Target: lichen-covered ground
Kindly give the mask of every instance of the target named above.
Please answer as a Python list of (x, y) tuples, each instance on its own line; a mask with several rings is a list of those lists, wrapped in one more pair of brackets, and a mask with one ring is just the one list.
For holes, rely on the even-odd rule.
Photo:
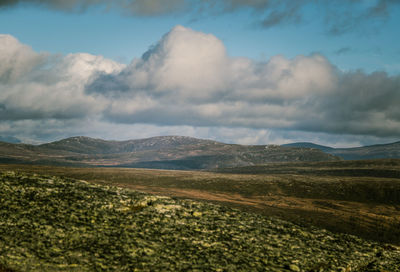
[(396, 247), (374, 243), (353, 236), (334, 234), (324, 230), (303, 228), (285, 221), (205, 203), (154, 196), (119, 188), (90, 184), (86, 182), (60, 178), (4, 172), (0, 174), (0, 266), (15, 271), (286, 271), (400, 271), (400, 252)]

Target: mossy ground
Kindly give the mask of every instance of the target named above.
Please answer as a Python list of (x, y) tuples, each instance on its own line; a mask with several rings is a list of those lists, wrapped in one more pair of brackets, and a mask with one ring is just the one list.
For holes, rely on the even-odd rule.
[(400, 251), (394, 247), (382, 245), (345, 234), (334, 234), (324, 230), (300, 227), (288, 222), (255, 214), (247, 213), (221, 206), (186, 200), (159, 197), (120, 188), (93, 184), (66, 178), (21, 174), (13, 172), (0, 173), (0, 263), (4, 268), (19, 271), (286, 271), (400, 271)]

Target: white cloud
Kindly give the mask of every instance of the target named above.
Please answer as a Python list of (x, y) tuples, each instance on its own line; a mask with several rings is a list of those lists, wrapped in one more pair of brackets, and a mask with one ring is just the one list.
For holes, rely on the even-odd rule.
[(0, 83), (4, 83), (15, 82), (15, 81), (31, 71), (36, 67), (44, 63), (48, 54), (34, 52), (30, 47), (22, 44), (16, 39), (12, 35), (0, 34)]
[(94, 93), (114, 100), (103, 116), (112, 122), (132, 123), (150, 123), (162, 125), (223, 126), (255, 128), (282, 128), (321, 132), (381, 135), (398, 135), (400, 131), (398, 111), (396, 105), (399, 101), (399, 78), (381, 74), (367, 74), (360, 72), (346, 73), (339, 71), (322, 55), (301, 56), (291, 59), (280, 56), (272, 57), (267, 63), (260, 63), (244, 58), (235, 58), (227, 56), (224, 46), (216, 37), (179, 26), (165, 35), (161, 40), (140, 59), (135, 60), (117, 75), (111, 76), (101, 76), (87, 89), (88, 93)]
[(0, 95), (0, 110), (1, 114), (0, 120), (11, 120), (57, 118), (64, 119), (84, 117), (88, 114), (102, 111), (105, 106), (104, 99), (87, 96), (84, 92), (84, 86), (100, 74), (105, 73), (119, 72), (124, 66), (102, 57), (85, 54), (71, 54), (64, 57), (60, 56), (51, 56), (45, 53), (36, 53), (29, 47), (20, 43), (14, 38), (8, 35), (0, 35), (0, 42)]
[[(111, 79), (125, 86), (115, 91), (124, 91), (126, 86), (137, 93), (145, 90), (147, 95), (158, 96), (156, 97), (175, 95), (181, 98), (196, 99), (206, 99), (212, 95), (212, 93), (219, 91), (227, 85), (225, 73), (227, 67), (229, 67), (229, 59), (226, 55), (225, 48), (221, 41), (212, 35), (194, 31), (178, 25), (162, 38), (156, 45), (143, 55), (142, 59), (136, 59), (117, 77)], [(110, 77), (105, 76), (104, 81), (109, 81)], [(96, 86), (103, 87), (103, 82)], [(110, 92), (109, 88), (101, 91)]]
[[(64, 56), (53, 56), (43, 53), (37, 53), (27, 46), (19, 43), (15, 38), (5, 35), (0, 36), (1, 59), (0, 66), (0, 121), (11, 126), (24, 122), (42, 124), (36, 128), (54, 135), (65, 135), (67, 130), (78, 134), (99, 133), (98, 137), (110, 135), (114, 130), (120, 135), (144, 135), (149, 133), (122, 132), (131, 128), (141, 128), (160, 133), (171, 132), (193, 136), (212, 138), (226, 137), (241, 143), (253, 143), (285, 141), (296, 136), (285, 137), (291, 130), (300, 135), (328, 134), (344, 135), (355, 142), (351, 135), (362, 135), (366, 137), (395, 137), (400, 135), (400, 76), (390, 76), (384, 73), (341, 72), (321, 55), (300, 56), (290, 59), (280, 56), (272, 57), (268, 62), (258, 62), (245, 58), (229, 57), (222, 42), (213, 35), (195, 31), (178, 25), (168, 33), (154, 46), (140, 58), (134, 60), (127, 66), (101, 57), (83, 53)], [(26, 133), (45, 137), (33, 127)], [(11, 131), (7, 126), (0, 126), (0, 131)], [(103, 128), (111, 131), (100, 133)], [(237, 136), (229, 136), (234, 130)]]

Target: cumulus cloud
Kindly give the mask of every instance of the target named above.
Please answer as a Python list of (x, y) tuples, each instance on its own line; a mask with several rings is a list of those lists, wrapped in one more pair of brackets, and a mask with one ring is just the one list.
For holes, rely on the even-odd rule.
[(222, 126), (257, 128), (275, 128), (336, 133), (364, 134), (384, 136), (400, 135), (400, 117), (396, 106), (400, 102), (399, 91), (399, 77), (380, 73), (366, 74), (361, 71), (346, 73), (340, 71), (321, 55), (299, 56), (293, 59), (288, 59), (282, 56), (274, 56), (268, 62), (262, 63), (243, 58), (232, 58), (227, 55), (222, 43), (214, 36), (178, 26), (173, 29), (139, 59), (136, 59), (118, 74), (100, 76), (86, 87), (87, 95), (94, 95), (112, 100), (103, 113), (104, 118), (113, 122), (130, 123), (150, 123), (162, 125)]
[(102, 57), (85, 54), (71, 54), (64, 57), (51, 56), (45, 53), (36, 53), (29, 47), (20, 43), (15, 38), (8, 35), (0, 35), (0, 120), (10, 120), (56, 118), (62, 119), (79, 118), (102, 109), (102, 100), (85, 95), (84, 87), (94, 77), (102, 73), (111, 73), (119, 70), (124, 66)]
[(305, 130), (323, 131), (335, 133), (343, 133), (382, 136), (388, 135), (393, 136), (400, 135), (400, 111), (398, 106), (400, 102), (400, 76), (389, 76), (383, 72), (376, 72), (368, 75), (360, 71), (356, 71), (342, 74), (334, 92), (316, 102), (313, 108), (314, 112), (320, 112), (321, 122), (314, 123), (310, 120), (302, 124)]
[[(133, 60), (129, 65), (123, 65), (99, 56), (81, 53), (64, 56), (53, 56), (43, 53), (37, 53), (10, 36), (0, 36), (0, 47), (3, 51), (0, 64), (0, 131), (10, 131), (12, 126), (22, 127), (16, 124), (33, 124), (42, 131), (52, 130), (58, 135), (64, 135), (65, 131), (88, 132), (109, 128), (116, 131), (121, 135), (129, 135), (124, 130), (137, 129), (141, 126), (159, 127), (159, 131), (179, 131), (180, 127), (190, 135), (195, 131), (201, 136), (207, 133), (227, 136), (234, 130), (242, 132), (236, 135), (237, 142), (250, 143), (276, 139), (272, 131), (281, 131), (281, 136), (291, 131), (329, 135), (360, 135), (365, 138), (381, 137), (398, 137), (400, 133), (400, 76), (378, 72), (367, 74), (361, 71), (343, 72), (330, 63), (324, 56), (316, 54), (288, 59), (283, 56), (274, 56), (266, 62), (258, 62), (245, 58), (237, 58), (227, 55), (224, 45), (218, 38), (212, 35), (177, 26), (164, 36), (141, 57)], [(13, 43), (12, 50), (3, 44)], [(253, 136), (245, 136), (246, 132)]]
[(22, 44), (16, 39), (10, 35), (0, 34), (0, 83), (12, 82), (29, 72), (36, 67), (44, 63), (47, 57), (47, 54), (38, 54), (35, 52), (28, 46)]
[(124, 14), (136, 16), (155, 16), (177, 14), (189, 14), (193, 17), (204, 16), (217, 16), (221, 14), (232, 13), (238, 11), (246, 10), (251, 12), (256, 25), (266, 28), (287, 24), (300, 23), (298, 22), (307, 21), (307, 15), (304, 10), (309, 7), (316, 10), (325, 21), (327, 33), (338, 35), (342, 34), (346, 32), (364, 28), (367, 29), (371, 27), (371, 22), (379, 25), (389, 18), (393, 9), (400, 4), (399, 0), (377, 0), (334, 1), (302, 0), (223, 0), (219, 1), (199, 0), (115, 0), (111, 1), (101, 0), (71, 0), (67, 1), (61, 0), (0, 0), (0, 7), (6, 8), (21, 5), (36, 5), (52, 9), (70, 12), (82, 12), (93, 6), (100, 7), (107, 11), (112, 10), (117, 10)]
[[(225, 70), (229, 66), (227, 63), (228, 59), (222, 42), (213, 35), (196, 32), (181, 26), (177, 26), (162, 38), (156, 45), (143, 55), (141, 59), (134, 59), (131, 64), (118, 75), (112, 77), (105, 75), (97, 80), (88, 90), (92, 91), (106, 93), (110, 93), (110, 87), (116, 92), (121, 92), (135, 90), (135, 95), (146, 95), (150, 98), (175, 95), (181, 98), (185, 97), (189, 99), (202, 98), (206, 99), (214, 92), (226, 86), (226, 80), (224, 76)], [(107, 84), (114, 85), (116, 86), (107, 86)]]

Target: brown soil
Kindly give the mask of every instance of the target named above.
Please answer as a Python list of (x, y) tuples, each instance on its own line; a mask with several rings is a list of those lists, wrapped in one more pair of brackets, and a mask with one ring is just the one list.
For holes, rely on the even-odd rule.
[[(79, 168), (15, 165), (0, 165), (0, 170), (10, 170), (75, 178), (103, 184), (120, 186), (158, 195), (212, 202), (230, 206), (250, 212), (254, 212), (270, 216), (274, 216), (304, 225), (312, 225), (328, 229), (332, 231), (353, 234), (369, 239), (389, 243), (400, 244), (400, 179), (393, 177), (385, 177), (385, 165), (379, 165), (380, 160), (375, 165), (370, 160), (365, 167), (383, 171), (383, 177), (359, 176), (364, 172), (356, 171), (350, 176), (331, 174), (315, 175), (318, 171), (327, 165), (313, 165), (300, 169), (305, 173), (299, 174), (300, 170), (293, 169), (293, 165), (270, 167), (275, 171), (280, 171), (280, 174), (239, 174), (184, 171), (172, 171), (118, 168)], [(389, 169), (398, 171), (399, 167), (397, 163)], [(345, 164), (344, 167), (351, 168), (351, 164)]]
[(385, 242), (400, 244), (398, 240), (392, 238), (393, 234), (388, 233), (388, 231), (396, 231), (400, 236), (400, 206), (390, 205), (374, 205), (356, 202), (346, 201), (339, 201), (323, 199), (310, 199), (278, 195), (246, 197), (236, 193), (219, 193), (200, 190), (173, 188), (127, 184), (118, 184), (121, 186), (148, 193), (186, 199), (191, 199), (212, 202), (232, 206), (246, 211), (259, 213), (272, 216), (276, 216), (280, 218), (296, 222), (302, 225), (309, 225), (320, 226), (335, 231), (353, 234), (376, 240), (374, 233), (379, 233)]

